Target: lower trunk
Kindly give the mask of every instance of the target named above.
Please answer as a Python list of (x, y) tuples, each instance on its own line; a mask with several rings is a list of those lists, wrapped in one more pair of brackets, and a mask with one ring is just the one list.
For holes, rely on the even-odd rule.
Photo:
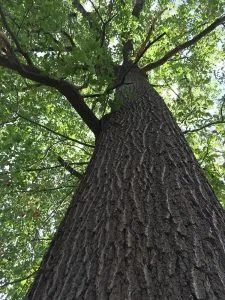
[(102, 121), (102, 131), (97, 141), (95, 151), (88, 169), (48, 252), (46, 255), (37, 277), (28, 295), (28, 299), (55, 299), (59, 300), (76, 299), (122, 300), (129, 299), (225, 299), (225, 231), (224, 212), (203, 175), (201, 170), (179, 129), (159, 95), (153, 90), (138, 69), (132, 69), (126, 79), (126, 84), (118, 88), (117, 96), (125, 102), (120, 110), (109, 115)]

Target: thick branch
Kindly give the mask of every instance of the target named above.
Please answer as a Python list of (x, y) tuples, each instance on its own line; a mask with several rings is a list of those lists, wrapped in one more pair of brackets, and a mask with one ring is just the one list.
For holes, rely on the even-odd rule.
[(124, 43), (122, 51), (123, 57), (123, 64), (128, 62), (130, 57), (130, 55), (133, 50), (133, 43), (132, 39), (130, 39), (128, 40)]
[(76, 87), (70, 83), (64, 80), (59, 80), (49, 76), (41, 70), (36, 67), (23, 64), (19, 64), (16, 62), (11, 61), (4, 57), (0, 55), (0, 66), (2, 66), (15, 71), (23, 77), (31, 80), (45, 85), (54, 88), (64, 95), (83, 120), (96, 136), (100, 131), (100, 123), (98, 119), (90, 109), (84, 101), (82, 97)]
[(224, 22), (225, 22), (225, 15), (218, 18), (210, 25), (201, 32), (195, 36), (191, 39), (179, 45), (165, 54), (162, 58), (154, 62), (148, 64), (141, 69), (145, 72), (147, 72), (153, 69), (162, 65), (167, 62), (170, 58), (183, 50), (193, 45), (204, 37), (213, 30)]
[(139, 18), (141, 12), (144, 6), (145, 2), (144, 0), (135, 0), (134, 3), (132, 14), (134, 16), (138, 18)]
[(60, 91), (68, 100), (78, 113), (87, 125), (97, 137), (98, 133), (99, 135), (100, 129), (100, 122), (99, 120), (86, 104), (83, 99), (83, 98), (75, 87), (70, 83), (66, 81), (61, 81), (58, 87), (58, 91)]

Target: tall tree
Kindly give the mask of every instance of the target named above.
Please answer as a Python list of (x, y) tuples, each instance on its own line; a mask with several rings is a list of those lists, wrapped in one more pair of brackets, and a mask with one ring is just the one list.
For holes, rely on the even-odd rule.
[[(45, 239), (43, 224), (52, 232), (59, 217), (54, 214), (64, 203), (74, 186), (73, 174), (80, 183), (38, 271), (13, 280), (7, 280), (12, 274), (3, 275), (3, 287), (8, 287), (8, 296), (17, 300), (23, 294), (20, 290), (14, 294), (10, 288), (13, 284), (22, 283), (35, 275), (35, 280), (27, 295), (28, 299), (222, 299), (225, 293), (225, 231), (224, 212), (176, 123), (164, 102), (154, 88), (163, 94), (172, 92), (172, 98), (166, 98), (184, 133), (190, 133), (189, 140), (214, 187), (222, 198), (221, 180), (215, 174), (222, 169), (219, 155), (215, 156), (221, 141), (224, 120), (222, 100), (213, 106), (210, 93), (216, 93), (216, 87), (212, 75), (212, 64), (217, 56), (216, 77), (220, 79), (219, 67), (222, 61), (222, 27), (225, 21), (222, 3), (198, 1), (187, 3), (160, 1), (118, 1), (84, 2), (75, 0), (63, 3), (58, 7), (46, 1), (21, 1), (19, 14), (15, 15), (15, 8), (11, 2), (0, 8), (1, 21), (3, 29), (0, 62), (3, 78), (8, 84), (3, 85), (2, 97), (4, 108), (3, 138), (13, 152), (10, 159), (3, 153), (4, 196), (10, 197), (4, 204), (5, 211), (9, 210), (14, 193), (19, 193), (14, 204), (17, 209), (20, 199), (24, 204), (25, 212), (20, 209), (17, 220), (27, 219), (28, 229), (25, 235), (30, 236), (35, 221), (39, 227), (32, 238), (38, 245), (36, 249), (43, 252), (41, 241)], [(41, 129), (41, 141), (33, 146), (32, 158), (26, 157), (31, 144), (30, 137), (37, 127)], [(62, 189), (58, 203), (56, 194), (39, 197), (40, 187), (43, 191)], [(203, 152), (196, 133), (202, 131), (207, 144)], [(66, 176), (61, 173), (53, 174), (53, 179), (48, 179), (49, 171), (59, 167), (67, 172)], [(91, 149), (95, 149), (85, 173), (81, 167), (89, 156)], [(21, 134), (14, 125), (24, 126), (24, 122), (32, 125)], [(32, 167), (22, 168), (26, 175), (22, 176), (17, 169), (26, 164), (28, 158)], [(60, 137), (46, 146), (49, 134)], [(67, 146), (70, 141), (80, 145), (79, 151)], [(215, 138), (207, 128), (213, 126), (219, 135)], [(42, 163), (37, 167), (37, 160), (47, 158), (48, 167)], [(51, 21), (45, 17), (54, 9), (55, 17)], [(33, 253), (34, 244), (29, 242), (28, 257)], [(35, 266), (25, 256), (20, 261), (28, 261), (27, 266)], [(9, 88), (13, 76), (15, 84), (13, 89)], [(73, 108), (82, 120), (71, 114)], [(67, 99), (70, 106), (66, 105), (59, 95)], [(68, 159), (79, 160), (73, 164), (68, 163)], [(218, 106), (219, 116), (213, 116)], [(41, 177), (40, 173), (47, 170), (47, 174)], [(151, 81), (146, 75), (151, 71)], [(5, 255), (4, 264), (9, 263)], [(93, 135), (87, 134), (88, 127)], [(55, 160), (59, 165), (52, 165)]]

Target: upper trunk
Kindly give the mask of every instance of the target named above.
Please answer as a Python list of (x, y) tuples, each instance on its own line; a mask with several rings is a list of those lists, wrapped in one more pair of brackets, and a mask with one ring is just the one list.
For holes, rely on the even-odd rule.
[(224, 213), (178, 127), (172, 118), (162, 99), (153, 89), (138, 69), (133, 68), (126, 78), (126, 84), (118, 88), (116, 96), (126, 102), (120, 110), (109, 115), (102, 121), (102, 131), (97, 140), (96, 147), (91, 162), (76, 194), (45, 258), (33, 286), (28, 295), (28, 299), (63, 299), (103, 299), (118, 300), (133, 299), (225, 299), (225, 230)]

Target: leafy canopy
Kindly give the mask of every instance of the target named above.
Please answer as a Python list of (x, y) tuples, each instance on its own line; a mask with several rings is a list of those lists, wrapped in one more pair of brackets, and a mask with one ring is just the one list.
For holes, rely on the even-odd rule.
[[(75, 98), (84, 101), (92, 113), (99, 119), (112, 110), (118, 109), (120, 105), (114, 97), (114, 68), (122, 63), (126, 54), (142, 68), (160, 59), (170, 51), (196, 36), (216, 20), (224, 15), (224, 0), (218, 0), (182, 0), (145, 0), (139, 12), (135, 2), (118, 0), (112, 1), (78, 1), (18, 0), (7, 0), (0, 7), (0, 27), (9, 39), (17, 61), (9, 63), (7, 56), (1, 53), (0, 60), (0, 76), (1, 80), (0, 97), (0, 140), (1, 230), (2, 237), (1, 252), (1, 299), (22, 299), (58, 224), (63, 215), (85, 169), (93, 150), (94, 136), (84, 121), (86, 117), (78, 114), (73, 102), (62, 91), (61, 83), (65, 81), (73, 84)], [(198, 41), (173, 55), (161, 65), (148, 71), (149, 80), (164, 98), (186, 137), (222, 204), (225, 204), (225, 161), (224, 153), (225, 128), (224, 123), (225, 97), (223, 93), (225, 72), (224, 65), (225, 53), (224, 38), (224, 24), (217, 27)], [(133, 49), (129, 52), (124, 47), (132, 40)], [(55, 84), (49, 85), (48, 77), (56, 79)], [(149, 42), (154, 42), (147, 48)]]

